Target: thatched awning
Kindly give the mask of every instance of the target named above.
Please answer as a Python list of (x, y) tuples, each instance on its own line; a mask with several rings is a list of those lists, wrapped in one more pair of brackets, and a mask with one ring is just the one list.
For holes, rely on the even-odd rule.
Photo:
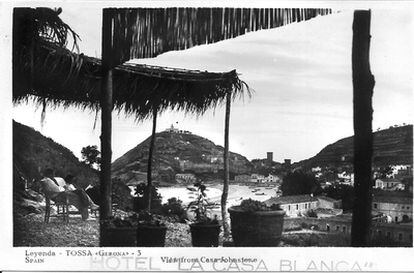
[(114, 65), (136, 58), (150, 58), (169, 51), (186, 49), (198, 45), (209, 44), (239, 36), (249, 32), (265, 29), (280, 27), (291, 23), (305, 21), (320, 15), (326, 15), (332, 13), (331, 9), (323, 8), (197, 8), (178, 8), (104, 8), (104, 16), (110, 17), (113, 37), (108, 55)]
[[(235, 70), (224, 73), (213, 73), (202, 71), (177, 69), (128, 63), (115, 67), (113, 76), (114, 86), (113, 102), (115, 110), (121, 111), (128, 115), (134, 115), (138, 119), (144, 119), (151, 116), (155, 106), (159, 112), (170, 108), (200, 114), (224, 100), (228, 92), (232, 93), (233, 97), (248, 89), (247, 85), (240, 80)], [(41, 42), (36, 45), (33, 56), (33, 65), (28, 51), (22, 50), (15, 58), (13, 67), (14, 75), (13, 99), (15, 103), (23, 102), (33, 95), (38, 103), (64, 107), (75, 106), (86, 108), (99, 109), (101, 81), (101, 60), (72, 52), (68, 50), (46, 42)]]

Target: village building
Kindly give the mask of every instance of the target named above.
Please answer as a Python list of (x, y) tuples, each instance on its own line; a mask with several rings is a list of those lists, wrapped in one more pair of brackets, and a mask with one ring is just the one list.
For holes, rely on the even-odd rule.
[(403, 179), (401, 178), (412, 176), (412, 166), (410, 165), (394, 165), (396, 166), (392, 166), (391, 165), (392, 169), (391, 177), (399, 179)]
[(375, 188), (376, 188), (389, 191), (403, 190), (405, 189), (405, 185), (398, 179), (394, 178), (379, 178), (375, 180)]
[(279, 204), (281, 208), (286, 212), (286, 216), (292, 217), (296, 217), (303, 216), (307, 214), (309, 210), (318, 208), (318, 199), (311, 195), (292, 195), (290, 196), (273, 197), (264, 202), (269, 206), (275, 204)]
[(342, 200), (333, 199), (333, 198), (326, 196), (317, 196), (318, 202), (318, 207), (321, 208), (334, 209), (338, 209), (342, 208)]
[(190, 173), (178, 173), (175, 175), (175, 179), (177, 183), (182, 184), (189, 184), (194, 183), (196, 182), (196, 178), (194, 174)]
[(387, 216), (387, 222), (397, 222), (395, 223), (404, 222), (409, 222), (413, 220), (412, 198), (406, 196), (392, 195), (374, 195), (372, 203), (372, 212), (373, 216)]
[(266, 177), (265, 178), (265, 182), (268, 183), (281, 183), (283, 181), (282, 177), (277, 175), (271, 174), (270, 174)]
[(296, 217), (305, 216), (311, 211), (315, 213), (318, 218), (330, 217), (339, 215), (343, 213), (342, 206), (342, 201), (338, 200), (328, 197), (324, 196), (302, 195), (293, 195), (289, 196), (282, 196), (277, 198), (273, 197), (266, 201), (265, 201), (267, 205), (279, 204), (282, 209), (286, 212), (286, 216), (292, 217)]
[(338, 173), (338, 175), (339, 183), (342, 184), (353, 186), (354, 184), (354, 175), (353, 173), (349, 173), (345, 171), (341, 172), (343, 173)]
[(256, 174), (252, 174), (250, 178), (250, 181), (248, 182), (257, 183), (264, 183), (265, 181), (265, 177), (264, 175)]

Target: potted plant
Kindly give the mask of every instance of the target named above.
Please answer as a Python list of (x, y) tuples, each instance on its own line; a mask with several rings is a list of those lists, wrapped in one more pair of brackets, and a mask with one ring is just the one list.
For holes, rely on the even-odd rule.
[(240, 205), (231, 207), (228, 210), (230, 214), (232, 238), (235, 246), (278, 246), (283, 229), (283, 224), (285, 212), (277, 205), (268, 206), (263, 202), (250, 199), (242, 201)]
[(198, 194), (196, 200), (192, 202), (188, 205), (188, 210), (192, 211), (195, 215), (195, 221), (190, 224), (190, 228), (192, 240), (192, 245), (196, 247), (217, 247), (218, 245), (220, 230), (220, 225), (215, 214), (213, 219), (209, 215), (209, 210), (216, 204), (209, 203), (206, 197), (206, 186), (201, 183), (196, 183), (194, 185)]
[(112, 217), (102, 222), (101, 232), (105, 232), (105, 235), (100, 237), (104, 239), (104, 241), (101, 241), (101, 246), (110, 247), (132, 247), (137, 245), (137, 234), (138, 218), (136, 214), (131, 215), (126, 217)]
[(139, 214), (138, 219), (138, 225), (136, 230), (137, 246), (152, 247), (164, 247), (167, 227), (160, 217), (160, 216), (153, 214), (147, 211), (144, 211)]

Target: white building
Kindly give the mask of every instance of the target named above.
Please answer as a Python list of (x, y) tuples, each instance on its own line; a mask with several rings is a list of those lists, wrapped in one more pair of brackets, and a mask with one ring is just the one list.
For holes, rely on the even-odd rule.
[(318, 218), (323, 218), (335, 216), (342, 214), (343, 210), (341, 208), (342, 204), (342, 200), (337, 200), (329, 197), (323, 196), (315, 196), (307, 194), (303, 195), (293, 195), (289, 196), (273, 197), (264, 202), (270, 206), (274, 204), (279, 204), (282, 209), (286, 212), (286, 216), (295, 217), (306, 216), (310, 210), (314, 211), (317, 215)]
[(269, 174), (266, 178), (265, 176), (264, 182), (267, 183), (280, 183), (282, 182), (282, 178), (281, 177), (277, 175)]
[(386, 190), (390, 191), (403, 190), (405, 189), (405, 185), (399, 180), (394, 178), (380, 178), (375, 180), (375, 188)]
[(338, 173), (338, 177), (339, 181), (340, 184), (344, 184), (352, 186), (354, 185), (354, 175), (353, 173), (349, 173), (345, 171), (341, 173)]
[(182, 184), (189, 184), (194, 183), (196, 182), (196, 178), (194, 174), (190, 173), (177, 173), (175, 176), (176, 182)]
[(401, 221), (407, 222), (412, 221), (413, 217), (412, 201), (412, 197), (391, 195), (378, 195), (373, 197), (372, 206), (372, 213), (375, 217), (375, 215), (384, 215), (388, 217), (392, 222), (403, 222)]
[(259, 183), (264, 183), (265, 179), (264, 175), (256, 174), (252, 174), (250, 178), (250, 182)]
[(279, 204), (281, 208), (286, 212), (286, 216), (292, 217), (305, 216), (309, 210), (318, 208), (318, 199), (311, 195), (292, 195), (290, 196), (273, 197), (264, 202), (270, 206), (274, 204)]

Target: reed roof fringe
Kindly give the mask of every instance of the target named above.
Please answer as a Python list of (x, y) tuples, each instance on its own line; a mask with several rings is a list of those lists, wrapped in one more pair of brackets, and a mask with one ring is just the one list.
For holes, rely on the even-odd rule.
[(109, 55), (113, 58), (111, 62), (116, 65), (134, 58), (151, 58), (168, 51), (186, 49), (197, 45), (208, 44), (235, 37), (248, 32), (279, 27), (295, 22), (307, 20), (317, 16), (331, 13), (332, 9), (291, 8), (189, 8), (105, 8), (103, 16), (109, 16), (111, 21), (113, 38)]
[[(150, 118), (155, 107), (159, 113), (169, 108), (177, 110), (182, 110), (188, 113), (202, 114), (208, 109), (216, 106), (224, 100), (228, 92), (232, 93), (233, 99), (247, 91), (250, 95), (249, 88), (238, 76), (235, 70), (224, 73), (215, 73), (193, 70), (178, 69), (129, 63), (116, 66), (113, 73), (114, 94), (113, 92), (114, 109), (127, 115), (133, 115), (139, 120)], [(13, 99), (16, 104), (33, 98), (40, 105), (61, 106), (65, 107), (74, 106), (82, 108), (100, 109), (99, 103), (101, 88), (101, 60), (72, 52), (66, 49), (47, 42), (41, 42), (35, 47), (32, 63), (25, 50), (14, 59)]]

